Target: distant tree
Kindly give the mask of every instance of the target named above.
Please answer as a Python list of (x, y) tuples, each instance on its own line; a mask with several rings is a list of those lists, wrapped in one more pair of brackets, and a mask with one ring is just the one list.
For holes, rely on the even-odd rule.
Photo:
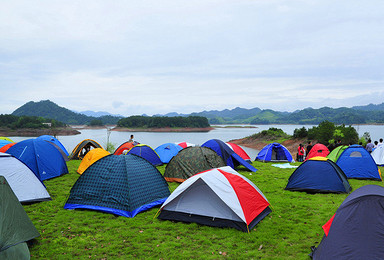
[(301, 127), (303, 128), (295, 129), (294, 132), (293, 137), (296, 138), (304, 138), (308, 136), (308, 132), (306, 128), (305, 127)]
[(97, 119), (93, 119), (89, 124), (89, 126), (103, 126), (104, 125), (102, 121), (103, 120)]
[(313, 140), (318, 140), (319, 142), (327, 145), (335, 142), (335, 140), (341, 140), (343, 144), (347, 144), (351, 143), (354, 144), (358, 143), (358, 134), (355, 128), (351, 126), (346, 127), (344, 124), (337, 126), (333, 123), (328, 121), (323, 121), (317, 126), (308, 129), (308, 139)]
[(117, 123), (118, 127), (137, 128), (158, 128), (170, 127), (172, 128), (177, 127), (181, 127), (202, 128), (209, 127), (210, 125), (207, 118), (199, 116), (177, 117), (157, 117), (135, 116), (131, 116), (126, 118), (120, 119)]
[(370, 133), (368, 132), (364, 132), (363, 137), (364, 138), (366, 142), (370, 139), (371, 139)]

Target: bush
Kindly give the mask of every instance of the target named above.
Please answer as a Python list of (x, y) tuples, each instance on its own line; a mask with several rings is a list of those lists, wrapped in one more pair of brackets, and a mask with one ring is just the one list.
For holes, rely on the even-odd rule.
[(306, 138), (308, 136), (308, 132), (306, 128), (304, 127), (303, 127), (299, 129), (295, 129), (294, 132), (293, 137), (296, 138)]
[[(311, 140), (316, 140), (323, 144), (327, 145), (335, 142), (335, 140), (341, 140), (343, 144), (357, 144), (359, 140), (357, 131), (354, 127), (350, 126), (347, 127), (344, 125), (335, 126), (335, 124), (331, 122), (327, 121), (323, 121), (317, 126), (308, 129), (308, 133), (307, 138)], [(298, 131), (300, 130), (295, 129), (295, 132)]]

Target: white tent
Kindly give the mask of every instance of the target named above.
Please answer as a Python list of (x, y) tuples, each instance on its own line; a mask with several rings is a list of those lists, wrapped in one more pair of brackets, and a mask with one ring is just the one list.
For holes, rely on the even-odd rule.
[(45, 187), (30, 169), (26, 165), (16, 158), (9, 154), (4, 153), (0, 153), (0, 175), (4, 176), (9, 184), (11, 188), (20, 202), (35, 202), (42, 201), (51, 200), (51, 198)]
[(384, 165), (384, 145), (379, 145), (371, 154), (371, 155), (374, 160), (377, 166), (378, 165)]
[(181, 184), (175, 190), (162, 205), (159, 217), (160, 219), (181, 221), (186, 222), (194, 222), (210, 226), (223, 227), (232, 227), (246, 232), (253, 228), (257, 223), (270, 213), (269, 203), (261, 191), (249, 180), (235, 171), (230, 166), (226, 166), (199, 173), (189, 178)]

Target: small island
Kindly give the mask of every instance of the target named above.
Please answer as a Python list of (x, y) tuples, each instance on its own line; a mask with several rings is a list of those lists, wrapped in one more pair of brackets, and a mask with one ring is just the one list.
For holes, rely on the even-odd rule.
[(111, 130), (114, 131), (118, 131), (141, 132), (208, 132), (214, 129), (209, 123), (207, 118), (199, 116), (177, 117), (166, 117), (160, 116), (156, 117), (138, 116), (131, 116), (119, 120), (116, 127)]

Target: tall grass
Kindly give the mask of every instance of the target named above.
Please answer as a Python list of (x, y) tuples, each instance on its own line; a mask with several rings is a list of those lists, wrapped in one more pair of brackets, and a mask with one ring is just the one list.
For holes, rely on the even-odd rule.
[[(230, 258), (239, 259), (307, 259), (310, 252), (310, 247), (319, 243), (323, 235), (321, 226), (332, 216), (348, 194), (310, 194), (299, 192), (284, 191), (285, 187), (293, 169), (282, 169), (274, 167), (269, 163), (253, 162), (254, 166), (259, 169), (256, 173), (247, 172), (244, 167), (237, 170), (256, 184), (268, 199), (272, 208), (272, 213), (259, 223), (249, 234), (230, 228), (218, 228), (186, 223), (159, 220), (154, 218), (159, 208), (155, 208), (139, 214), (133, 218), (128, 218), (100, 212), (87, 210), (67, 210), (63, 208), (72, 186), (79, 176), (76, 171), (81, 161), (68, 161), (68, 167), (70, 173), (57, 178), (45, 181), (46, 187), (54, 200), (23, 206), (41, 235), (30, 244), (30, 250), (32, 259), (170, 259), (202, 258), (207, 259)], [(355, 180), (349, 180), (354, 190), (366, 184), (375, 184), (383, 186), (383, 182)], [(178, 185), (172, 182), (169, 186), (172, 192)], [(162, 166), (157, 168), (163, 173), (166, 167)]]

